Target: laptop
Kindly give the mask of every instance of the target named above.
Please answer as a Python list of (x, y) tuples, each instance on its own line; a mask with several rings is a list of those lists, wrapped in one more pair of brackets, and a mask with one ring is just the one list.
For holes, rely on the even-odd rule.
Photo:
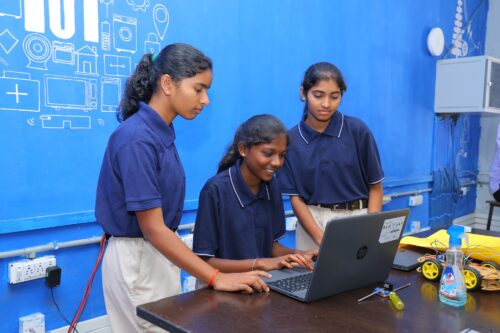
[(303, 302), (310, 302), (343, 292), (386, 280), (390, 272), (409, 213), (408, 209), (360, 215), (332, 220), (327, 224), (313, 271), (300, 267), (270, 271), (272, 278), (264, 278), (270, 289), (277, 292)]

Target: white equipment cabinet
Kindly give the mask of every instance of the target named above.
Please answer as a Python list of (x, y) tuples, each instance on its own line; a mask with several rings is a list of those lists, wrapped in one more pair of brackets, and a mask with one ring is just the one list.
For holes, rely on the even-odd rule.
[(436, 65), (435, 108), (435, 113), (477, 113), (484, 112), (500, 114), (500, 60), (486, 56), (471, 57), (439, 60)]

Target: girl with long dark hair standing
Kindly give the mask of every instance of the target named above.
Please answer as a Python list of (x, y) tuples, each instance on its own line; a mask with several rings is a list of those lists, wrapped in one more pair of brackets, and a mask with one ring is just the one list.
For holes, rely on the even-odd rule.
[(180, 292), (180, 267), (217, 290), (228, 291), (268, 291), (268, 287), (258, 276), (268, 276), (263, 272), (232, 274), (221, 273), (196, 256), (180, 239), (176, 233), (183, 210), (185, 190), (185, 175), (174, 143), (175, 133), (172, 121), (178, 116), (188, 120), (194, 119), (209, 102), (207, 93), (212, 81), (212, 61), (198, 50), (186, 44), (173, 44), (165, 47), (158, 55), (145, 54), (127, 83), (124, 97), (121, 102), (119, 117), (121, 124), (111, 136), (104, 156), (98, 183), (96, 205), (96, 217), (106, 233), (110, 236), (102, 264), (103, 284), (106, 307), (113, 332), (123, 333), (164, 331), (136, 316), (136, 306), (176, 294)]

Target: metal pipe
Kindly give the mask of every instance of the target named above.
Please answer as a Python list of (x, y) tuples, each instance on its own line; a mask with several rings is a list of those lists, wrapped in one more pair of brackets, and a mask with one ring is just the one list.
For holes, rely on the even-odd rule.
[(36, 257), (36, 253), (46, 251), (52, 250), (56, 250), (64, 248), (74, 247), (98, 243), (100, 242), (101, 236), (97, 237), (93, 237), (84, 239), (63, 242), (60, 243), (55, 241), (45, 245), (42, 245), (15, 250), (0, 252), (0, 259), (11, 258), (9, 257), (25, 256), (32, 259)]
[(431, 188), (427, 188), (427, 189), (416, 190), (412, 191), (403, 192), (387, 194), (384, 196), (390, 197), (391, 199), (393, 198), (412, 195), (417, 195), (422, 193), (431, 192), (432, 190)]

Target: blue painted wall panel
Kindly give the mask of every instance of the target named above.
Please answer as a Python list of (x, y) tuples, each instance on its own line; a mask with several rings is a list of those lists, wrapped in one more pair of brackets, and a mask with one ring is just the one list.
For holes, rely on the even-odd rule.
[[(257, 113), (274, 113), (290, 127), (299, 121), (303, 106), (299, 99), (299, 86), (304, 71), (311, 63), (324, 60), (336, 63), (344, 73), (348, 86), (340, 110), (363, 119), (373, 131), (378, 143), (386, 176), (384, 183), (388, 194), (432, 188), (432, 172), (438, 159), (445, 163), (455, 156), (461, 182), (469, 182), (477, 173), (477, 146), (479, 135), (479, 120), (473, 116), (462, 116), (456, 126), (453, 140), (439, 140), (436, 134), (441, 125), (433, 111), (436, 58), (429, 55), (425, 45), (427, 34), (434, 25), (442, 28), (449, 48), (455, 21), (457, 0), (391, 1), (335, 1), (253, 0), (115, 1), (107, 6), (99, 0), (75, 1), (76, 21), (74, 37), (65, 38), (51, 30), (47, 16), (43, 25), (45, 32), (26, 31), (24, 7), (43, 3), (48, 16), (48, 0), (13, 0), (0, 5), (0, 88), (5, 82), (36, 95), (38, 87), (39, 111), (32, 99), (22, 101), (26, 104), (13, 104), (13, 94), (0, 97), (0, 149), (2, 156), (0, 167), (0, 251), (99, 235), (100, 231), (93, 218), (95, 188), (102, 156), (108, 137), (117, 124), (112, 109), (116, 107), (116, 89), (123, 89), (128, 69), (133, 67), (146, 45), (156, 47), (153, 35), (163, 45), (173, 42), (191, 42), (214, 60), (214, 80), (210, 93), (211, 103), (195, 121), (176, 120), (177, 144), (187, 175), (186, 214), (181, 223), (193, 223), (199, 190), (206, 180), (215, 173), (217, 163), (239, 123)], [(11, 286), (7, 284), (7, 266), (10, 260), (0, 260), (1, 277), (0, 300), (3, 311), (0, 315), (0, 332), (17, 332), (17, 317), (38, 311), (46, 314), (48, 330), (65, 325), (50, 302), (50, 295), (41, 280)], [(76, 309), (97, 254), (97, 245), (52, 252), (63, 266), (63, 283), (56, 291), (56, 297), (66, 315), (70, 318)], [(468, 56), (483, 54), (488, 1), (470, 0), (467, 4), (464, 21), (475, 15), (464, 38), (469, 46)], [(97, 6), (98, 42), (84, 40), (83, 3)], [(83, 320), (104, 314), (99, 273)], [(473, 186), (465, 197), (461, 197), (455, 212), (455, 217), (474, 212), (475, 190)], [(429, 194), (424, 194), (424, 204), (412, 209), (410, 219), (421, 221), (422, 227), (429, 226)], [(155, 5), (168, 10), (170, 20), (166, 31), (156, 28), (153, 17)], [(408, 207), (408, 196), (392, 200), (384, 209)], [(121, 29), (132, 33), (131, 41), (119, 34)], [(293, 233), (283, 242), (293, 245)], [(81, 87), (92, 87), (96, 88), (85, 94)], [(149, 5), (134, 8), (128, 3)], [(109, 22), (109, 45), (105, 34)], [(28, 57), (30, 47), (37, 54)], [(50, 58), (43, 54), (45, 49), (50, 50)]]

